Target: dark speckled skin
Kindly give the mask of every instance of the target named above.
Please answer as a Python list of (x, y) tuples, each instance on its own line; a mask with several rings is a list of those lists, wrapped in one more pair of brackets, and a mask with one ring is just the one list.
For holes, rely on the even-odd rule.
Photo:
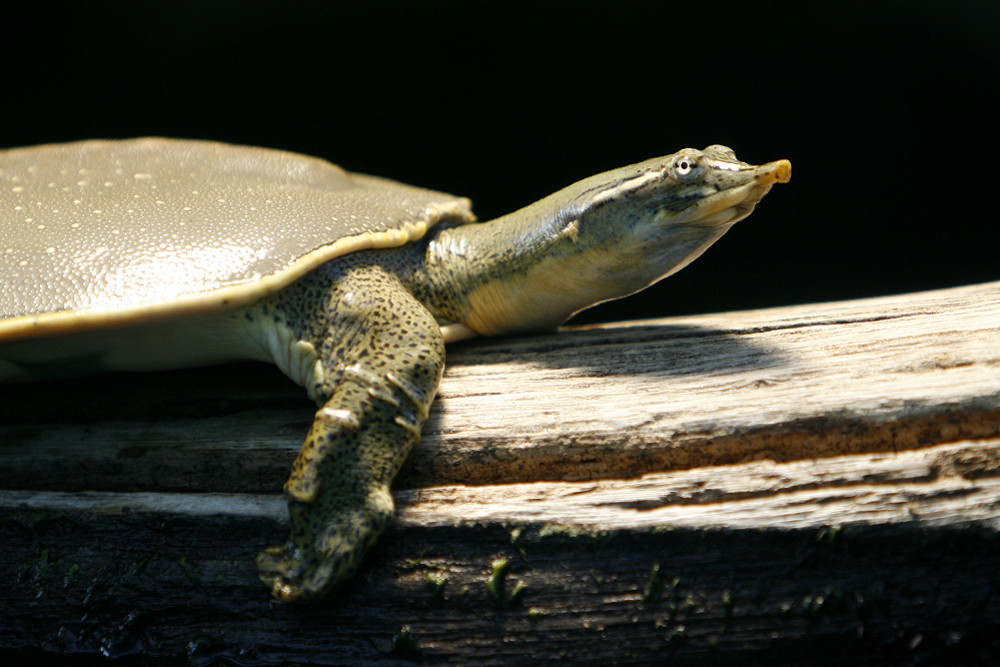
[(515, 213), (483, 225), (438, 226), (420, 241), (397, 249), (358, 252), (330, 263), (264, 303), (262, 318), (289, 326), (294, 338), (315, 348), (322, 369), (309, 391), (322, 405), (285, 486), (291, 517), (291, 535), (287, 544), (263, 551), (258, 558), (262, 577), (280, 601), (305, 601), (319, 596), (350, 575), (390, 520), (394, 508), (389, 485), (419, 437), (444, 367), (444, 341), (440, 325), (458, 325), (467, 333), (489, 335), (556, 326), (576, 311), (600, 301), (630, 294), (687, 265), (735, 223), (749, 214), (774, 183), (790, 179), (790, 164), (783, 160), (758, 167), (737, 161), (729, 149), (717, 146), (700, 151), (692, 149), (587, 179)]
[(269, 583), (276, 598), (286, 601), (311, 599), (353, 572), (364, 554), (385, 528), (394, 510), (389, 486), (413, 445), (417, 442), (444, 368), (444, 344), (437, 321), (402, 283), (398, 275), (377, 263), (378, 253), (359, 253), (314, 272), (275, 300), (276, 314), (299, 329), (299, 338), (313, 343), (324, 369), (322, 382), (312, 392), (325, 399), (284, 487), (289, 499), (291, 534), (287, 544), (263, 551), (258, 558), (262, 579)]

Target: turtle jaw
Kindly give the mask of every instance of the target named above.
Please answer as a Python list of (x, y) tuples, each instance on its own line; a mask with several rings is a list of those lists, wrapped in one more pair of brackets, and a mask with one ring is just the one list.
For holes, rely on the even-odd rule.
[(728, 162), (714, 161), (712, 166), (717, 170), (739, 172), (749, 178), (744, 182), (707, 195), (680, 211), (661, 210), (657, 212), (656, 216), (658, 224), (687, 225), (698, 227), (721, 227), (731, 225), (750, 214), (756, 205), (770, 190), (775, 183), (788, 183), (791, 177), (791, 163), (787, 160), (783, 159), (758, 166), (746, 165)]

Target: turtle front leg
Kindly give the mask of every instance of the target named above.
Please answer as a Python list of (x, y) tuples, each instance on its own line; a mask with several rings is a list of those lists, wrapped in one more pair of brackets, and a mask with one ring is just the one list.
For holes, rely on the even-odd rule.
[(331, 299), (332, 324), (322, 346), (320, 362), (328, 367), (316, 392), (330, 396), (320, 408), (284, 488), (289, 500), (291, 534), (285, 545), (264, 550), (257, 559), (261, 577), (277, 599), (288, 602), (315, 599), (352, 574), (367, 551), (386, 528), (395, 508), (389, 486), (419, 435), (440, 380), (444, 362), (444, 345), (436, 320), (390, 275), (372, 267), (340, 279)]

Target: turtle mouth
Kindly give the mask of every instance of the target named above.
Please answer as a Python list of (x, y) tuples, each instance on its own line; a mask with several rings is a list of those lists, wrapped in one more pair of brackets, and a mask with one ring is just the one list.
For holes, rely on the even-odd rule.
[(709, 227), (715, 227), (733, 224), (753, 211), (754, 206), (767, 194), (775, 183), (788, 183), (791, 177), (791, 162), (783, 159), (752, 168), (753, 174), (746, 182), (707, 195), (680, 211), (668, 213), (663, 221), (675, 224)]

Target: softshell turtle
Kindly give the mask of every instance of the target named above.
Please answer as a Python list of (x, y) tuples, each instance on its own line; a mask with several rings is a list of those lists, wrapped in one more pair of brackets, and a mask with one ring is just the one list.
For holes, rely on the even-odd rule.
[(0, 380), (47, 378), (105, 370), (152, 370), (248, 358), (274, 362), (321, 406), (285, 486), (292, 528), (288, 542), (258, 555), (261, 578), (284, 601), (314, 599), (351, 574), (388, 522), (394, 509), (389, 485), (419, 435), (442, 374), (445, 342), (465, 337), (553, 328), (584, 307), (638, 291), (687, 265), (751, 210), (776, 182), (788, 182), (792, 165), (785, 159), (757, 166), (738, 161), (731, 149), (720, 145), (682, 151), (587, 178), (518, 211), (488, 223), (474, 225), (469, 200), (346, 171), (323, 160), (287, 152), (206, 142), (150, 138), (118, 141), (89, 141), (0, 151)]

